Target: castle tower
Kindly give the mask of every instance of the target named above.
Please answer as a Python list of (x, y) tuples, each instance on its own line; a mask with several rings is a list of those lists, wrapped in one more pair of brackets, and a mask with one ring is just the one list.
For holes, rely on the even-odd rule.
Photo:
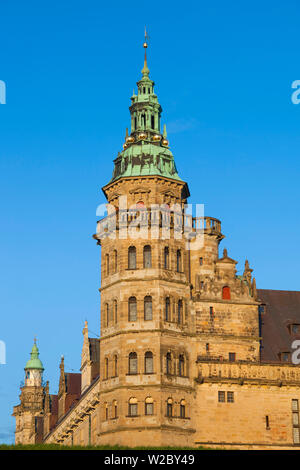
[(157, 444), (174, 443), (174, 435), (178, 437), (177, 444), (187, 442), (192, 431), (188, 417), (188, 405), (191, 401), (193, 379), (189, 373), (189, 363), (191, 352), (186, 338), (192, 327), (189, 309), (190, 290), (188, 258), (185, 249), (186, 241), (176, 229), (175, 214), (169, 210), (175, 205), (180, 219), (189, 193), (187, 184), (179, 177), (166, 135), (166, 127), (161, 134), (160, 118), (162, 110), (154, 90), (154, 82), (150, 80), (146, 54), (147, 44), (145, 40), (145, 57), (141, 80), (137, 82), (138, 92), (131, 97), (131, 134), (127, 131), (123, 149), (114, 162), (113, 177), (103, 190), (109, 204), (108, 217), (99, 221), (95, 237), (101, 245), (101, 328), (100, 349), (101, 353), (100, 372), (101, 385), (100, 422), (100, 442), (121, 443), (135, 446), (135, 438), (128, 431), (133, 428), (140, 430), (142, 442), (150, 442), (153, 438)]
[(20, 404), (14, 407), (13, 415), (16, 419), (15, 444), (32, 444), (41, 441), (42, 437), (42, 421), (44, 402), (44, 388), (42, 382), (43, 366), (41, 361), (39, 358), (39, 352), (35, 339), (30, 355), (30, 359), (26, 364), (25, 369), (25, 375), (24, 386), (21, 387)]

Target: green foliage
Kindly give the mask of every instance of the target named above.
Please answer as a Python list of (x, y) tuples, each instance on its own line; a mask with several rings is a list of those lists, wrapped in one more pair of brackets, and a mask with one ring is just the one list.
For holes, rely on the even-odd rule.
[(175, 450), (195, 450), (193, 451), (202, 450), (213, 450), (205, 447), (199, 447), (195, 448), (189, 447), (135, 447), (133, 448), (122, 446), (66, 446), (54, 444), (44, 444), (22, 445), (6, 445), (2, 444), (0, 447), (0, 451), (3, 450), (113, 450), (168, 450), (172, 451)]

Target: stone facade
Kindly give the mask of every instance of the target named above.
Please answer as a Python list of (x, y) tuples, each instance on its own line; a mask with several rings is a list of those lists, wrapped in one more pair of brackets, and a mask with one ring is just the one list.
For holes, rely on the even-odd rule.
[[(89, 338), (87, 322), (84, 327), (81, 374), (66, 374), (62, 360), (60, 367), (60, 385), (58, 397), (50, 397), (48, 388), (22, 389), (21, 403), (14, 413), (17, 419), (16, 442), (35, 442), (34, 418), (37, 414), (43, 422), (43, 442), (73, 445), (104, 444), (136, 446), (195, 446), (202, 445), (243, 448), (296, 448), (299, 442), (300, 367), (290, 364), (261, 362), (261, 300), (247, 259), (243, 275), (236, 275), (236, 260), (229, 257), (226, 249), (219, 257), (219, 245), (223, 238), (220, 221), (211, 217), (193, 218), (184, 212), (189, 194), (188, 185), (178, 176), (165, 132), (160, 136), (160, 116), (161, 112), (145, 60), (142, 80), (138, 82), (138, 95), (133, 96), (131, 105), (132, 131), (126, 138), (123, 152), (116, 158), (113, 179), (102, 189), (113, 212), (98, 222), (97, 232), (94, 236), (101, 248), (101, 339)], [(167, 158), (167, 169), (165, 173), (163, 158)], [(149, 160), (145, 149), (151, 153)], [(31, 434), (25, 430), (31, 426)], [(33, 401), (34, 407), (26, 406)]]

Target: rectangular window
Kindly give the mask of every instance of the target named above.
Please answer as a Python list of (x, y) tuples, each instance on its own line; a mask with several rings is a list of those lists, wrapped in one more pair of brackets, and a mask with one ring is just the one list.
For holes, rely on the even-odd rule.
[(185, 407), (184, 405), (180, 405), (180, 418), (185, 418)]
[(129, 416), (137, 416), (137, 404), (129, 404)]
[(293, 436), (293, 440), (294, 444), (300, 444), (300, 437), (299, 418), (299, 406), (298, 399), (292, 399), (292, 416)]
[(133, 297), (129, 299), (129, 321), (133, 321), (131, 322), (137, 321), (137, 306), (136, 299)]
[(299, 416), (298, 412), (293, 412), (293, 426), (299, 426)]
[(292, 399), (292, 411), (299, 411), (298, 406), (298, 399)]
[(144, 320), (147, 321), (152, 320), (152, 298), (150, 297), (146, 297), (144, 301)]
[(300, 444), (300, 439), (299, 428), (295, 427), (293, 429), (293, 440), (294, 444)]
[(167, 407), (167, 415), (168, 417), (172, 417), (172, 404), (169, 404), (168, 402)]
[(153, 356), (148, 355), (148, 356), (145, 357), (145, 373), (148, 374), (152, 374), (153, 372)]
[(290, 356), (288, 352), (284, 352), (283, 354), (282, 352), (281, 358), (283, 362), (288, 362), (289, 360), (289, 356)]
[(145, 406), (145, 414), (147, 415), (151, 415), (155, 414), (153, 412), (153, 403), (146, 403)]
[(225, 392), (223, 391), (219, 391), (218, 394), (218, 401), (221, 402), (225, 402)]
[(227, 392), (227, 402), (229, 403), (233, 403), (234, 401), (234, 392)]
[(236, 354), (232, 352), (230, 352), (229, 355), (229, 361), (231, 362), (235, 362), (236, 358)]

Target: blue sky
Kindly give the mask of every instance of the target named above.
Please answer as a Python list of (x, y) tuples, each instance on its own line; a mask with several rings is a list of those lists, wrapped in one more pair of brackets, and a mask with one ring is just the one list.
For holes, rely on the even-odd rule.
[(2, 217), (0, 286), (1, 292), (0, 340), (5, 341), (7, 349), (7, 365), (0, 365), (0, 442), (12, 442), (14, 426), (11, 407), (18, 403), (19, 387), (35, 334), (52, 393), (57, 392), (60, 355), (64, 354), (66, 367), (70, 370), (79, 371), (83, 321), (88, 318), (90, 330), (99, 334), (100, 251), (92, 237), (95, 230), (97, 205), (104, 202), (101, 188), (111, 177), (114, 159), (122, 147), (126, 127), (130, 124), (128, 108), (132, 92), (143, 64), (143, 26), (148, 25), (150, 40), (148, 65), (163, 109), (162, 122), (167, 124), (168, 135), (179, 173), (189, 183), (192, 203), (205, 203), (205, 214), (220, 218), (225, 239), (220, 246), (228, 248), (228, 255), (239, 261), (238, 269), (242, 270), (246, 256), (254, 272), (259, 288), (299, 290), (299, 183), (300, 105), (291, 104), (292, 82), (300, 78), (299, 59), (299, 1), (214, 1), (115, 2), (51, 0), (53, 1), (2, 2), (0, 16), (0, 77), (7, 85), (7, 105), (0, 105), (0, 200)]

